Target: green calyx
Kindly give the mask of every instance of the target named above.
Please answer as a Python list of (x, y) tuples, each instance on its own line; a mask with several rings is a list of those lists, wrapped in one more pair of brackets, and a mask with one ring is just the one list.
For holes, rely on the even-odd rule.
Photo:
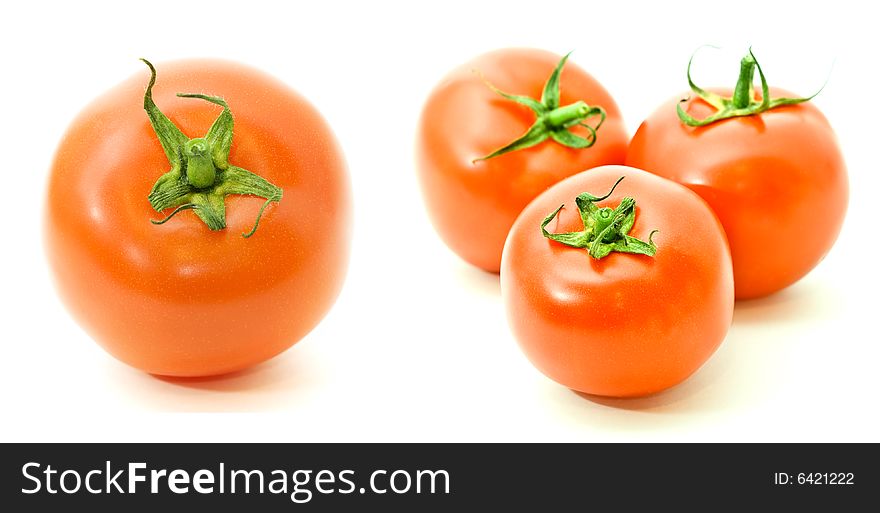
[[(526, 96), (511, 95), (500, 90), (487, 81), (487, 86), (504, 98), (526, 106), (535, 113), (536, 119), (533, 125), (519, 138), (483, 157), (477, 158), (474, 162), (490, 159), (504, 154), (538, 145), (549, 138), (567, 147), (577, 149), (589, 148), (596, 142), (597, 132), (606, 118), (606, 113), (602, 107), (589, 105), (582, 100), (560, 107), (560, 75), (570, 53), (562, 57), (546, 83), (540, 101)], [(579, 136), (569, 130), (576, 126), (584, 127), (588, 132), (588, 137)], [(598, 122), (593, 126), (586, 122), (590, 117), (599, 116)]]
[(573, 247), (587, 249), (592, 258), (601, 259), (613, 252), (647, 255), (653, 257), (657, 249), (651, 238), (658, 230), (651, 231), (647, 242), (628, 235), (635, 222), (635, 200), (630, 197), (624, 197), (616, 208), (598, 207), (595, 203), (607, 199), (624, 177), (620, 177), (608, 193), (600, 197), (585, 192), (577, 196), (576, 203), (584, 228), (581, 232), (551, 233), (546, 230), (546, 226), (556, 217), (565, 204), (562, 205), (544, 219), (541, 225), (542, 234), (549, 239)]
[(247, 238), (253, 235), (267, 206), (282, 199), (282, 189), (253, 173), (242, 168), (229, 164), (228, 160), (233, 136), (233, 118), (228, 105), (222, 98), (192, 93), (178, 93), (177, 97), (201, 99), (220, 106), (223, 110), (204, 137), (189, 139), (158, 109), (152, 98), (152, 89), (156, 80), (156, 69), (147, 59), (141, 59), (150, 69), (151, 77), (144, 96), (144, 107), (172, 169), (159, 177), (148, 196), (151, 206), (158, 212), (170, 209), (175, 209), (162, 220), (151, 220), (155, 225), (163, 224), (184, 210), (192, 210), (212, 231), (226, 228), (225, 205), (225, 196), (232, 194), (257, 196), (266, 199), (258, 214), (252, 229), (242, 235)]
[[(820, 93), (824, 86), (811, 96), (802, 98), (771, 98), (768, 84), (759, 63), (750, 48), (748, 54), (741, 60), (739, 77), (732, 97), (728, 98), (706, 91), (695, 85), (691, 78), (691, 67), (694, 56), (690, 58), (687, 70), (688, 83), (692, 91), (700, 98), (716, 109), (716, 113), (701, 120), (692, 117), (683, 110), (682, 105), (691, 99), (689, 98), (682, 99), (677, 106), (677, 115), (683, 123), (691, 127), (705, 126), (720, 120), (736, 117), (755, 115), (780, 106), (799, 104), (810, 100)], [(761, 101), (756, 100), (754, 84), (754, 74), (757, 69), (761, 82)]]

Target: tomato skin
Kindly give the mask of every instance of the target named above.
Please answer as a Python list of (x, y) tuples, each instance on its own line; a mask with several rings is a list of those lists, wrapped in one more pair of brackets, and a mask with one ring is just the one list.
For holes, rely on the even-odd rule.
[(502, 49), (482, 55), (452, 71), (431, 93), (422, 112), (417, 137), (417, 170), (429, 216), (441, 238), (452, 250), (469, 263), (490, 272), (499, 272), (502, 248), (509, 229), (520, 212), (534, 197), (559, 180), (589, 168), (605, 164), (620, 164), (624, 162), (628, 138), (619, 109), (610, 95), (597, 81), (571, 61), (566, 64), (560, 77), (562, 106), (580, 100), (605, 108), (608, 117), (598, 132), (597, 142), (590, 148), (579, 150), (568, 148), (549, 140), (536, 146), (483, 161), (473, 162), (520, 137), (535, 121), (535, 115), (528, 108), (503, 98), (489, 88), (481, 76), (504, 92), (540, 98), (545, 83), (559, 60), (559, 55), (535, 49)]
[[(732, 269), (727, 243), (721, 225), (704, 201), (682, 186), (637, 169), (621, 166), (602, 166), (565, 179), (547, 190), (526, 207), (512, 228), (503, 252), (501, 275), (502, 295), (512, 332), (529, 360), (548, 377), (574, 390), (595, 395), (621, 397), (645, 396), (668, 388), (689, 377), (713, 354), (727, 333), (732, 320), (734, 298)], [(653, 239), (658, 249), (653, 257), (613, 252), (601, 260), (592, 259), (586, 250), (569, 247), (544, 238), (539, 227), (542, 219), (561, 204), (567, 205), (547, 227), (550, 232), (580, 231), (584, 228), (573, 200), (580, 193), (604, 194), (621, 175), (625, 178), (610, 197), (597, 205), (614, 207), (627, 195), (636, 200), (636, 220), (631, 236), (647, 241), (652, 230), (658, 230)]]
[(201, 376), (222, 374), (242, 369), (279, 354), (308, 333), (328, 311), (342, 287), (348, 263), (351, 211), (350, 185), (344, 158), (326, 122), (306, 100), (274, 78), (253, 69), (226, 61), (192, 60), (159, 64), (154, 97), (161, 110), (189, 137), (204, 136), (221, 109), (200, 100), (174, 97), (176, 92), (205, 92), (226, 98), (236, 120), (230, 162), (260, 175), (284, 189), (284, 199), (268, 208), (253, 238), (242, 237), (253, 225), (263, 198), (236, 196), (226, 197), (227, 229), (212, 232), (191, 212), (184, 212), (160, 227), (149, 222), (164, 216), (152, 210), (146, 196), (159, 176), (171, 168), (143, 109), (143, 93), (150, 75), (146, 69), (99, 97), (74, 120), (57, 150), (49, 179), (45, 219), (45, 248), (61, 298), (85, 330), (114, 357), (149, 373), (173, 376)]
[[(640, 127), (631, 142), (626, 163), (688, 186), (706, 200), (719, 217), (729, 239), (733, 260), (737, 299), (745, 299), (765, 296), (795, 283), (820, 262), (832, 247), (841, 229), (848, 201), (848, 184), (845, 163), (834, 134), (827, 120), (810, 102), (776, 108), (758, 115), (728, 119), (700, 128), (687, 127), (677, 118), (675, 105), (680, 97), (675, 97), (655, 111)], [(702, 99), (689, 101), (685, 111), (698, 118), (708, 116), (713, 111)], [(795, 97), (791, 92), (771, 88), (771, 97)], [(729, 96), (731, 91), (715, 90)]]

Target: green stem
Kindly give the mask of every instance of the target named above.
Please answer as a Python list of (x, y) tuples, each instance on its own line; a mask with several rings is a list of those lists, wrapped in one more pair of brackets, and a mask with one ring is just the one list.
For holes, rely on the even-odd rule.
[(206, 188), (214, 184), (217, 174), (217, 170), (211, 154), (211, 149), (208, 144), (204, 139), (199, 138), (197, 139), (192, 139), (185, 144), (183, 153), (186, 163), (186, 177), (188, 182), (194, 187), (198, 189)]
[[(490, 159), (511, 152), (525, 149), (540, 144), (549, 139), (569, 148), (582, 149), (591, 147), (596, 141), (596, 134), (605, 119), (606, 113), (600, 106), (590, 106), (584, 101), (578, 101), (565, 106), (560, 106), (560, 75), (569, 55), (567, 54), (561, 58), (545, 85), (540, 101), (526, 96), (519, 96), (505, 93), (486, 81), (487, 86), (502, 97), (525, 106), (534, 112), (536, 119), (530, 128), (517, 139), (485, 156), (474, 159), (474, 162)], [(568, 130), (578, 125), (584, 127), (589, 133), (589, 137), (583, 137)], [(587, 125), (586, 120), (597, 115), (599, 119), (595, 126)]]
[(635, 223), (635, 200), (630, 197), (623, 198), (616, 208), (599, 207), (595, 204), (608, 198), (624, 177), (620, 177), (605, 196), (598, 197), (586, 192), (580, 194), (575, 200), (584, 228), (581, 232), (551, 233), (545, 228), (557, 216), (563, 205), (544, 218), (541, 224), (542, 235), (549, 239), (571, 247), (586, 249), (591, 257), (601, 259), (613, 252), (639, 254), (653, 257), (657, 251), (652, 239), (656, 230), (652, 231), (647, 242), (628, 235)]
[(269, 203), (281, 201), (282, 189), (250, 171), (229, 164), (228, 160), (232, 142), (234, 122), (230, 109), (222, 98), (202, 94), (178, 93), (179, 97), (200, 99), (222, 107), (222, 111), (204, 137), (190, 139), (159, 110), (152, 98), (152, 90), (156, 81), (156, 70), (150, 62), (143, 59), (152, 74), (144, 96), (144, 107), (156, 134), (171, 166), (170, 170), (157, 179), (148, 197), (152, 207), (160, 212), (170, 208), (175, 209), (162, 220), (153, 220), (153, 224), (164, 224), (184, 210), (192, 210), (212, 231), (226, 228), (225, 197), (231, 194), (258, 196), (267, 200), (261, 208), (252, 229), (243, 235), (246, 239), (254, 234)]
[(750, 53), (741, 60), (740, 73), (734, 91), (732, 99), (734, 108), (741, 109), (748, 107), (753, 100), (753, 85), (756, 62), (754, 58)]
[(606, 208), (601, 208), (595, 213), (594, 218), (596, 222), (595, 229), (596, 233), (601, 233), (605, 231), (608, 226), (611, 225), (614, 220), (614, 209), (605, 207)]
[[(693, 61), (693, 54), (688, 64), (687, 73), (688, 82), (693, 93), (711, 106), (717, 109), (715, 113), (703, 119), (696, 119), (686, 112), (682, 105), (691, 99), (687, 98), (680, 101), (676, 108), (678, 116), (683, 123), (689, 126), (698, 127), (706, 126), (721, 120), (730, 118), (755, 115), (785, 105), (794, 105), (811, 100), (824, 89), (824, 85), (815, 93), (809, 97), (791, 98), (770, 98), (769, 86), (759, 63), (750, 49), (748, 54), (741, 60), (739, 77), (734, 90), (733, 96), (729, 98), (707, 91), (697, 86), (691, 78), (691, 65)], [(761, 101), (756, 101), (754, 93), (754, 77), (756, 69), (761, 82)]]
[(560, 129), (568, 128), (577, 124), (584, 120), (590, 111), (590, 107), (583, 101), (577, 101), (577, 102), (561, 107), (551, 111), (544, 115), (544, 121), (547, 126), (552, 129)]

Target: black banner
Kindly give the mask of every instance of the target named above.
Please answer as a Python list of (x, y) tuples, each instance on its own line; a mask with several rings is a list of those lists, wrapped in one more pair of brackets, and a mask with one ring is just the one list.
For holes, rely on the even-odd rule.
[(88, 511), (206, 510), (271, 511), (345, 511), (357, 508), (372, 511), (470, 511), (482, 507), (541, 511), (606, 509), (607, 505), (625, 511), (645, 506), (705, 511), (743, 507), (758, 511), (771, 507), (805, 505), (839, 511), (876, 502), (879, 487), (876, 445), (744, 444), (721, 445), (649, 444), (253, 444), (175, 444), (63, 445), (4, 445), (2, 471), (3, 503), (17, 505), (16, 511), (53, 511), (61, 508)]

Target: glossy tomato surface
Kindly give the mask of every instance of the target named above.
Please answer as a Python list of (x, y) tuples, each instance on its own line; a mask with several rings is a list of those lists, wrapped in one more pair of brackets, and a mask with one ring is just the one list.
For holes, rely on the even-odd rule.
[[(687, 127), (676, 115), (677, 96), (662, 106), (641, 125), (631, 142), (627, 158), (628, 165), (644, 169), (687, 186), (708, 202), (721, 220), (729, 240), (733, 259), (737, 298), (744, 299), (767, 295), (794, 283), (815, 267), (830, 250), (841, 229), (848, 201), (848, 184), (845, 163), (833, 131), (823, 114), (810, 102), (776, 108), (757, 115), (727, 119), (702, 127)], [(688, 101), (685, 111), (700, 120), (714, 112), (702, 99)], [(795, 97), (791, 92), (771, 88), (771, 97)], [(728, 97), (732, 91), (717, 90)]]
[[(517, 139), (535, 122), (536, 116), (529, 108), (501, 97), (487, 86), (483, 78), (504, 92), (540, 99), (545, 83), (562, 56), (544, 51), (531, 49), (505, 49), (488, 53), (460, 66), (443, 79), (429, 96), (422, 113), (417, 136), (417, 169), (429, 216), (444, 242), (464, 260), (487, 271), (498, 272), (505, 238), (516, 217), (529, 201), (553, 184), (568, 176), (598, 165), (623, 164), (628, 138), (619, 109), (610, 95), (596, 80), (569, 59), (560, 76), (560, 98), (562, 106), (580, 100), (605, 109), (608, 117), (599, 130), (596, 143), (588, 149), (572, 149), (549, 140), (535, 146), (478, 162), (472, 162)], [(586, 135), (582, 128), (576, 128), (574, 133)]]
[(143, 94), (150, 76), (147, 68), (98, 98), (75, 119), (58, 148), (49, 179), (44, 245), (63, 301), (87, 332), (116, 358), (150, 373), (178, 376), (216, 375), (241, 369), (277, 355), (307, 334), (327, 312), (341, 289), (348, 263), (352, 196), (344, 158), (325, 120), (304, 98), (274, 78), (248, 67), (224, 61), (192, 60), (159, 64), (153, 96), (160, 109), (189, 137), (203, 137), (222, 109), (199, 99), (176, 98), (175, 92), (195, 92), (221, 96), (229, 103), (235, 123), (230, 162), (261, 176), (283, 189), (283, 200), (268, 207), (253, 237), (245, 239), (265, 199), (235, 195), (226, 197), (226, 229), (211, 232), (191, 211), (182, 212), (161, 227), (149, 222), (164, 216), (152, 210), (146, 197), (159, 176), (171, 168), (143, 108)]
[[(504, 249), (501, 274), (502, 295), (512, 332), (529, 360), (545, 375), (574, 390), (594, 395), (624, 397), (641, 396), (667, 389), (689, 377), (712, 355), (726, 335), (732, 319), (734, 296), (730, 255), (721, 225), (706, 203), (685, 187), (640, 170), (622, 166), (603, 166), (560, 181), (529, 204), (514, 224)], [(601, 207), (616, 207), (625, 196), (636, 199), (636, 219), (630, 235), (646, 242), (652, 230), (658, 230), (653, 239), (657, 249), (654, 256), (613, 253), (601, 259), (593, 259), (585, 249), (569, 247), (543, 237), (540, 227), (542, 220), (564, 202), (565, 206), (547, 228), (551, 232), (570, 232), (584, 229), (573, 199), (583, 192), (603, 196), (621, 175), (625, 177), (609, 198), (597, 204)]]

